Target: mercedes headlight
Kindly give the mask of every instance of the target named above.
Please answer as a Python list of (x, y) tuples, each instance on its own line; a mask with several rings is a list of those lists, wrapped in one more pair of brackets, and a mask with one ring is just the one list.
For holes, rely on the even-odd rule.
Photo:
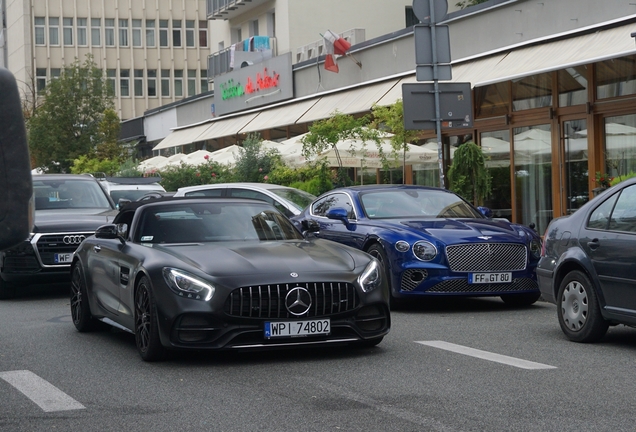
[(211, 284), (197, 277), (182, 270), (167, 267), (163, 269), (163, 276), (168, 286), (176, 293), (180, 296), (193, 299), (208, 301), (211, 299), (215, 292), (215, 287)]
[(358, 278), (358, 282), (364, 292), (370, 292), (377, 288), (381, 282), (381, 267), (378, 261), (374, 259), (367, 266)]
[(437, 250), (435, 246), (431, 243), (427, 241), (417, 241), (413, 246), (413, 252), (416, 257), (420, 260), (425, 261), (430, 261), (434, 259), (437, 255)]

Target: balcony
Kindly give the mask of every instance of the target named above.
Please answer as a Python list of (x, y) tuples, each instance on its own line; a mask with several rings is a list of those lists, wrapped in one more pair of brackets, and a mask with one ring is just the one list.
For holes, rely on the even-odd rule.
[(219, 51), (208, 56), (208, 80), (211, 81), (215, 77), (245, 66), (259, 63), (270, 58), (277, 56), (276, 38), (270, 37), (261, 37), (257, 36), (237, 43), (232, 46)]
[(231, 19), (271, 0), (206, 0), (206, 15), (208, 20), (216, 20), (221, 19), (226, 20)]

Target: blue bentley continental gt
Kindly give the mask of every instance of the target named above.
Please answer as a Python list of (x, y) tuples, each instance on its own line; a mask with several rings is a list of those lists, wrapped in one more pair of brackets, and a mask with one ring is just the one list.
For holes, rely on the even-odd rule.
[(499, 296), (507, 304), (513, 306), (527, 306), (537, 301), (540, 295), (535, 272), (541, 251), (541, 239), (534, 230), (525, 226), (487, 217), (488, 209), (476, 208), (452, 192), (437, 188), (402, 185), (372, 185), (341, 188), (327, 192), (316, 199), (298, 216), (292, 218), (301, 230), (314, 232), (316, 236), (351, 246), (369, 253), (382, 263), (390, 284), (391, 297), (394, 304), (410, 298), (421, 298), (425, 296)]

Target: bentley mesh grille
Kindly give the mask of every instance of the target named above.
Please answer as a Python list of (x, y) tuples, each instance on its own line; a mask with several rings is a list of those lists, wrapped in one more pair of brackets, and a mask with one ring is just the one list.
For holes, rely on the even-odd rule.
[(427, 270), (423, 269), (408, 269), (403, 272), (402, 277), (401, 290), (406, 291), (412, 291), (424, 281), (428, 276)]
[(499, 243), (478, 243), (474, 244), (467, 244), (448, 246), (446, 248), (446, 252), (449, 263), (450, 269), (457, 272), (477, 272), (508, 271), (525, 270), (527, 263), (527, 250), (526, 246), (521, 244)]
[(67, 253), (74, 253), (80, 243), (76, 241), (72, 244), (65, 244), (64, 238), (69, 236), (75, 239), (78, 236), (84, 236), (85, 238), (93, 235), (93, 232), (83, 232), (81, 233), (69, 233), (42, 235), (37, 242), (37, 249), (43, 264), (46, 265), (56, 265), (54, 258), (54, 254)]
[(427, 290), (428, 293), (469, 293), (473, 292), (477, 293), (502, 292), (529, 291), (533, 291), (538, 289), (537, 283), (533, 280), (529, 278), (520, 278), (518, 279), (514, 279), (512, 283), (506, 284), (469, 284), (466, 279), (458, 279), (448, 280), (440, 283)]
[[(229, 296), (225, 304), (225, 312), (231, 316), (255, 318), (276, 318), (291, 319), (326, 316), (349, 311), (358, 307), (359, 299), (355, 288), (352, 284), (337, 282), (321, 282), (317, 283), (276, 284), (245, 287), (235, 289)], [(285, 305), (285, 299), (288, 292), (298, 286), (305, 288), (311, 295), (312, 303), (308, 312), (300, 316), (293, 315), (288, 312)]]

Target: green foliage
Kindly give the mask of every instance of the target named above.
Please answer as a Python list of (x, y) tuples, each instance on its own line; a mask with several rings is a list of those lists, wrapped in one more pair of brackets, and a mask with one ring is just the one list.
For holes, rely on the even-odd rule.
[(234, 166), (235, 181), (240, 182), (269, 182), (269, 175), (272, 170), (280, 161), (280, 156), (277, 150), (266, 150), (262, 149), (262, 141), (259, 134), (249, 134), (247, 138), (242, 143), (242, 147), (239, 151), (239, 155)]
[(102, 160), (95, 158), (90, 158), (86, 155), (82, 155), (75, 159), (69, 171), (74, 174), (93, 173), (104, 173), (109, 176), (112, 176), (119, 171), (120, 163), (116, 160)]
[(160, 171), (162, 179), (160, 184), (168, 191), (176, 191), (178, 188), (187, 186), (207, 184), (224, 183), (233, 181), (234, 175), (226, 165), (222, 165), (208, 160), (204, 165), (194, 166), (183, 163), (178, 166), (171, 166)]
[(122, 163), (119, 168), (117, 175), (121, 177), (141, 177), (145, 174), (139, 170), (137, 161), (129, 158)]
[(317, 195), (333, 189), (332, 172), (325, 163), (319, 163), (317, 164), (309, 164), (303, 167), (297, 168), (291, 168), (282, 164), (277, 165), (270, 173), (269, 180), (270, 183), (293, 187)]
[(453, 155), (453, 161), (448, 173), (448, 177), (451, 185), (451, 190), (457, 193), (475, 205), (481, 205), (485, 197), (489, 195), (491, 187), (491, 179), (485, 164), (485, 158), (481, 148), (471, 141), (460, 145)]
[(64, 69), (59, 78), (49, 81), (43, 95), (43, 103), (37, 108), (28, 124), (29, 147), (36, 166), (41, 167), (48, 172), (68, 172), (74, 160), (85, 154), (90, 160), (95, 156), (97, 149), (105, 145), (105, 154), (111, 155), (112, 140), (118, 127), (119, 121), (113, 110), (114, 107), (111, 94), (102, 70), (97, 68), (90, 55), (82, 65), (77, 59), (71, 66)]
[(630, 172), (624, 175), (620, 175), (615, 177), (610, 180), (609, 185), (613, 186), (623, 181), (631, 178), (636, 177), (636, 172), (632, 171), (630, 171)]

